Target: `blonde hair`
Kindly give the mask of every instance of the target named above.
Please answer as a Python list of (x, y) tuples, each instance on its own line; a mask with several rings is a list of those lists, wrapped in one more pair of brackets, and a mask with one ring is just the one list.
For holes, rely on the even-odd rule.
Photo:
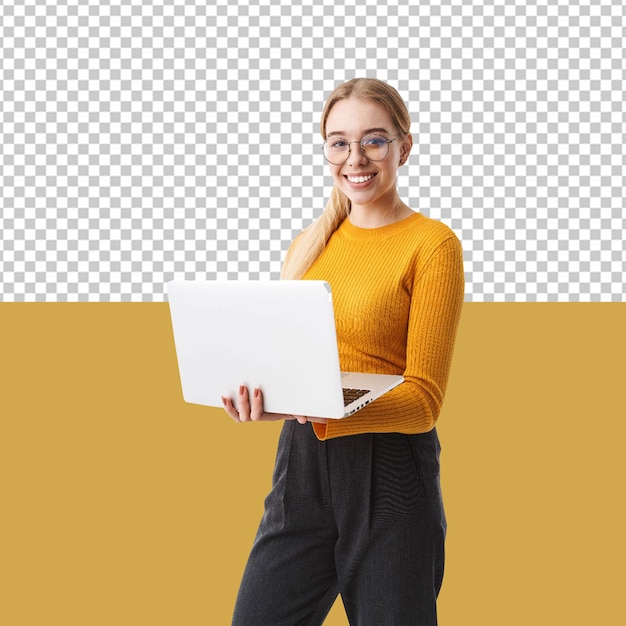
[[(281, 279), (300, 279), (320, 255), (331, 235), (350, 212), (351, 204), (349, 198), (334, 186), (322, 215), (301, 233), (296, 244), (292, 246), (283, 264), (281, 275)], [(406, 105), (399, 94), (394, 88), (380, 80), (369, 78), (357, 78), (342, 84), (333, 91), (326, 102), (321, 118), (320, 129), (322, 137), (326, 140), (326, 122), (332, 107), (339, 101), (351, 97), (376, 102), (386, 109), (399, 132), (406, 136), (409, 132), (411, 120)]]

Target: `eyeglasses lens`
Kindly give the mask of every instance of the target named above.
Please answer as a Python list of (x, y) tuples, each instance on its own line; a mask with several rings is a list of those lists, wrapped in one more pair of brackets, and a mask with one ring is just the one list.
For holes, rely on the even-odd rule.
[[(333, 137), (324, 144), (324, 156), (331, 164), (341, 164), (347, 160), (351, 149), (351, 145), (358, 142), (349, 143), (347, 139), (339, 137)], [(377, 161), (384, 159), (387, 155), (389, 148), (389, 143), (387, 139), (381, 136), (374, 135), (365, 137), (361, 140), (360, 145), (362, 152), (368, 160)]]

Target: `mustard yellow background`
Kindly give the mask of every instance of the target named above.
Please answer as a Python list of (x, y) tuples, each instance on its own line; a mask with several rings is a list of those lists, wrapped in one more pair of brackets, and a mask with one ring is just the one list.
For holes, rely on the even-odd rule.
[[(221, 411), (186, 405), (181, 399), (167, 304), (105, 304), (3, 303), (0, 309), (0, 625), (228, 625), (239, 580), (269, 486), (279, 424), (235, 425)], [(624, 510), (626, 304), (468, 303), (464, 308), (447, 401), (438, 427), (443, 447), (443, 486), (449, 525), (447, 572), (439, 602), (442, 626), (590, 626), (626, 623), (623, 599), (626, 521)], [(332, 626), (347, 623), (338, 603), (326, 623)]]

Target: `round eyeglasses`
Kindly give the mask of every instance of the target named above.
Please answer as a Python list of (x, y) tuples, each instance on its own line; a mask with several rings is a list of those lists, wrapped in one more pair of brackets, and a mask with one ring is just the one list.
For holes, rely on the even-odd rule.
[(374, 161), (379, 161), (384, 159), (387, 155), (389, 151), (389, 144), (398, 139), (398, 136), (388, 141), (385, 137), (378, 135), (367, 135), (359, 141), (354, 141), (350, 142), (346, 139), (338, 136), (333, 136), (324, 143), (323, 148), (324, 157), (330, 163), (336, 165), (341, 165), (347, 160), (351, 152), (351, 144), (356, 143), (360, 144), (361, 153), (369, 160)]

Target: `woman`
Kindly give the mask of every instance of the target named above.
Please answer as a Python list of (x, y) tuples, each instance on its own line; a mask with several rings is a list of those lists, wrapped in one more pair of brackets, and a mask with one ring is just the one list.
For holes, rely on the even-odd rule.
[(281, 276), (286, 279), (326, 280), (332, 286), (341, 368), (345, 370), (404, 375), (403, 383), (351, 417), (328, 421), (305, 417), (264, 413), (262, 391), (241, 388), (237, 412), (231, 398), (224, 398), (225, 411), (238, 422), (284, 419), (271, 490), (240, 588), (233, 620), (233, 625), (286, 626), (321, 624), (339, 593), (351, 624), (365, 626), (436, 625), (436, 600), (442, 583), (446, 526), (439, 481), (439, 444), (435, 426), (443, 400), (464, 293), (462, 251), (458, 240), (449, 228), (414, 211), (398, 197), (397, 173), (411, 152), (410, 116), (397, 90), (376, 79), (354, 79), (338, 87), (327, 100), (321, 120), (324, 154), (335, 184), (323, 215), (297, 238), (288, 251)]

